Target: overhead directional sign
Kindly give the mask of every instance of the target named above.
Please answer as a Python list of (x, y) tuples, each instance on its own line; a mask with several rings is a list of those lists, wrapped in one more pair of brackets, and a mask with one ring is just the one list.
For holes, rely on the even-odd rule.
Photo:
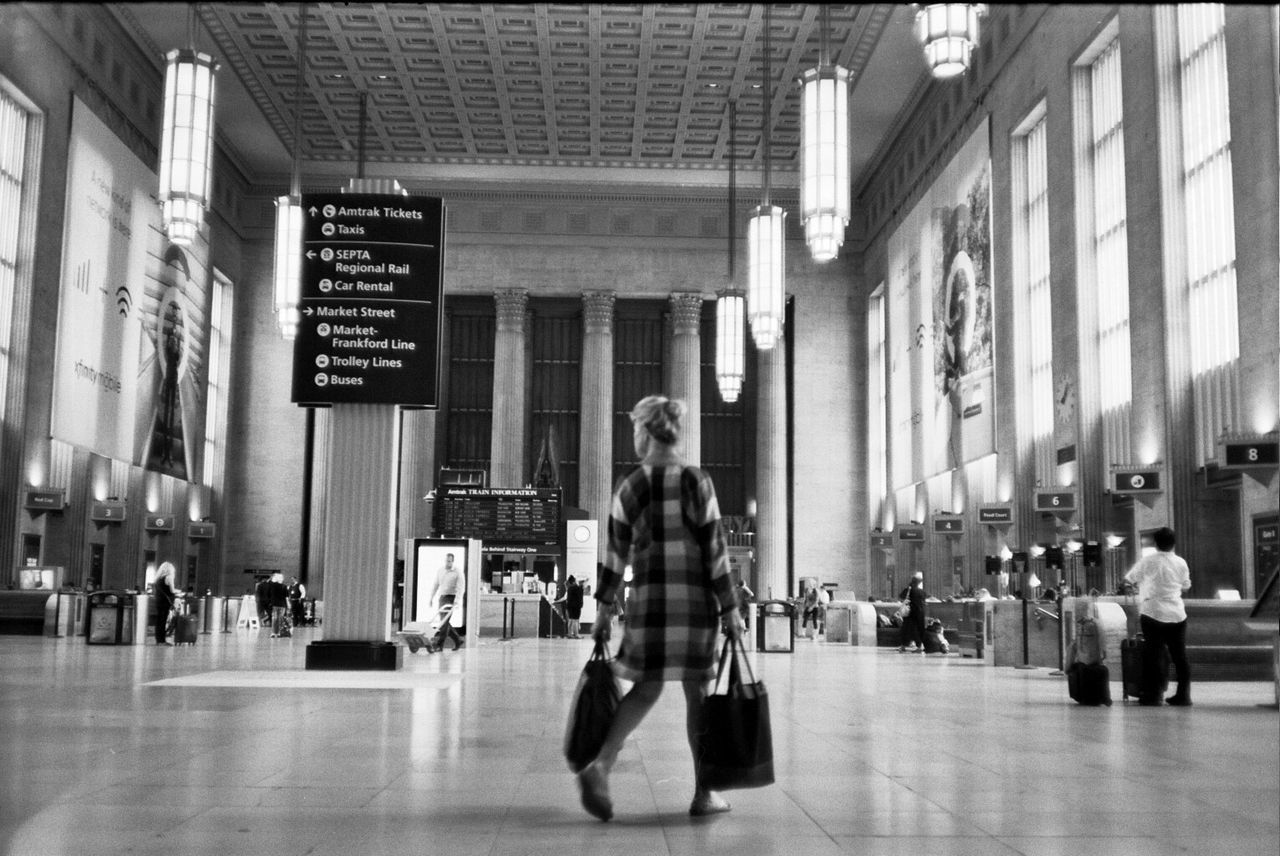
[(933, 530), (936, 534), (953, 535), (960, 535), (964, 533), (964, 521), (962, 517), (949, 515), (937, 515), (932, 518), (933, 526)]
[(1226, 468), (1275, 467), (1280, 461), (1280, 443), (1273, 439), (1261, 439), (1224, 442), (1222, 458)]
[(1035, 507), (1038, 511), (1058, 513), (1063, 512), (1070, 512), (1076, 510), (1076, 498), (1074, 492), (1062, 490), (1037, 490), (1035, 496)]
[(1152, 470), (1125, 470), (1113, 472), (1113, 492), (1126, 494), (1147, 493), (1158, 493), (1162, 492), (1159, 469)]
[(381, 194), (321, 193), (303, 195), (303, 250), (299, 330), (295, 340), (292, 400), (300, 404), (364, 403), (401, 405), (432, 408), (438, 406), (443, 290), (445, 210), (441, 198)]
[(979, 506), (979, 522), (988, 525), (1001, 525), (1013, 523), (1013, 506), (1005, 504), (991, 504)]

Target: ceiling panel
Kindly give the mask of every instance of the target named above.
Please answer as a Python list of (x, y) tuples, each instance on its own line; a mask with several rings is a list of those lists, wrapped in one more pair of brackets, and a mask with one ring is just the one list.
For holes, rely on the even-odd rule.
[[(569, 170), (589, 181), (593, 171), (607, 170), (613, 181), (722, 184), (730, 155), (729, 101), (738, 104), (737, 163), (746, 172), (762, 170), (762, 127), (771, 127), (771, 169), (778, 185), (794, 185), (800, 129), (798, 76), (818, 61), (823, 32), (820, 5), (769, 5), (770, 117), (763, 118), (764, 4), (591, 5), (307, 4), (306, 70), (296, 99), (301, 4), (112, 4), (111, 8), (153, 56), (185, 43), (194, 8), (198, 46), (220, 59), (218, 134), (252, 180), (278, 183), (290, 174), (295, 145), (306, 173), (346, 170), (357, 156), (364, 108), (364, 158), (372, 173), (381, 165), (408, 179), (416, 175), (483, 174), (515, 178), (533, 169), (542, 177)], [(828, 5), (827, 36), (831, 58), (851, 71), (855, 101), (869, 107), (851, 121), (854, 164), (865, 163), (928, 74), (910, 31), (911, 8), (902, 4)], [(875, 80), (875, 92), (859, 90), (863, 80)]]

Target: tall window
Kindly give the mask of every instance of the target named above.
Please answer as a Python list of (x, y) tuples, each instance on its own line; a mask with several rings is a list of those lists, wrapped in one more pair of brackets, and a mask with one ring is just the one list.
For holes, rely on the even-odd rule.
[(1129, 416), (1132, 398), (1129, 304), (1127, 228), (1120, 42), (1114, 38), (1089, 67), (1093, 225), (1094, 264), (1097, 300), (1097, 343), (1105, 461), (1129, 463)]
[(888, 413), (886, 349), (887, 345), (884, 288), (883, 283), (873, 294), (868, 302), (867, 319), (867, 364), (868, 368), (867, 391), (868, 410), (867, 417), (867, 495), (872, 527), (879, 527), (885, 524), (885, 504), (887, 488), (887, 425)]
[(1029, 439), (1034, 448), (1037, 475), (1046, 485), (1054, 483), (1055, 464), (1053, 444), (1054, 413), (1053, 406), (1052, 349), (1053, 334), (1051, 308), (1049, 252), (1049, 206), (1047, 172), (1046, 120), (1041, 107), (1022, 127), (1013, 138), (1015, 234), (1015, 312), (1019, 314), (1016, 328), (1027, 332), (1017, 351), (1026, 365), (1019, 382), (1018, 397), (1023, 417), (1020, 422), (1030, 433)]
[(1196, 328), (1188, 340), (1197, 422), (1198, 464), (1215, 456), (1217, 439), (1224, 430), (1235, 426), (1238, 403), (1236, 377), (1239, 352), (1232, 182), (1224, 12), (1220, 4), (1179, 4), (1176, 9), (1179, 103), (1182, 159), (1181, 170), (1184, 196), (1186, 271), (1185, 291), (1187, 314)]
[(0, 79), (0, 420), (4, 418), (12, 334), (13, 311), (16, 294), (20, 228), (23, 211), (23, 181), (26, 164), (29, 117), (28, 111), (7, 91)]
[(220, 271), (214, 270), (210, 318), (209, 352), (202, 485), (214, 486), (222, 471), (227, 406), (226, 379), (228, 375), (231, 331), (227, 322), (231, 317), (232, 290), (230, 281)]

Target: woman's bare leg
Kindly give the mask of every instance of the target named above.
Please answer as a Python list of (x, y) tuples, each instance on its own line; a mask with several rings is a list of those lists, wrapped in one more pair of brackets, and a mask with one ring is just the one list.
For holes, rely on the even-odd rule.
[(635, 684), (622, 699), (616, 712), (614, 720), (600, 752), (595, 762), (601, 766), (605, 772), (609, 771), (615, 762), (617, 755), (626, 739), (642, 721), (660, 697), (663, 687), (662, 681), (643, 681)]
[(625, 740), (640, 723), (657, 701), (662, 691), (662, 681), (643, 681), (634, 684), (629, 692), (622, 698), (603, 746), (597, 758), (579, 772), (578, 781), (583, 806), (592, 815), (603, 821), (612, 819), (613, 809), (608, 787), (608, 775)]

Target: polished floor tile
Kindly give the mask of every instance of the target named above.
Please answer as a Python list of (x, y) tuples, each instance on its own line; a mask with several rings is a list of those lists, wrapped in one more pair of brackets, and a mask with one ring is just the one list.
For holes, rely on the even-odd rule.
[(1280, 726), (1268, 683), (1198, 684), (1191, 710), (1140, 708), (1117, 701), (1111, 708), (1082, 708), (1068, 701), (1064, 679), (1045, 670), (994, 668), (958, 658), (928, 658), (799, 640), (794, 654), (753, 654), (756, 675), (768, 685), (773, 723), (777, 784), (728, 794), (734, 811), (710, 819), (687, 816), (693, 783), (678, 687), (670, 687), (623, 751), (610, 781), (617, 817), (605, 825), (585, 815), (561, 752), (566, 713), (590, 640), (487, 640), (457, 653), (407, 655), (402, 670), (384, 676), (308, 672), (301, 667), (314, 630), (302, 629), (292, 640), (274, 640), (245, 631), (201, 636), (195, 648), (85, 646), (83, 640), (0, 636), (0, 854), (270, 854), (321, 856), (427, 853), (473, 856), (692, 856), (698, 854), (1049, 856), (1056, 854), (1269, 854), (1280, 852)]

